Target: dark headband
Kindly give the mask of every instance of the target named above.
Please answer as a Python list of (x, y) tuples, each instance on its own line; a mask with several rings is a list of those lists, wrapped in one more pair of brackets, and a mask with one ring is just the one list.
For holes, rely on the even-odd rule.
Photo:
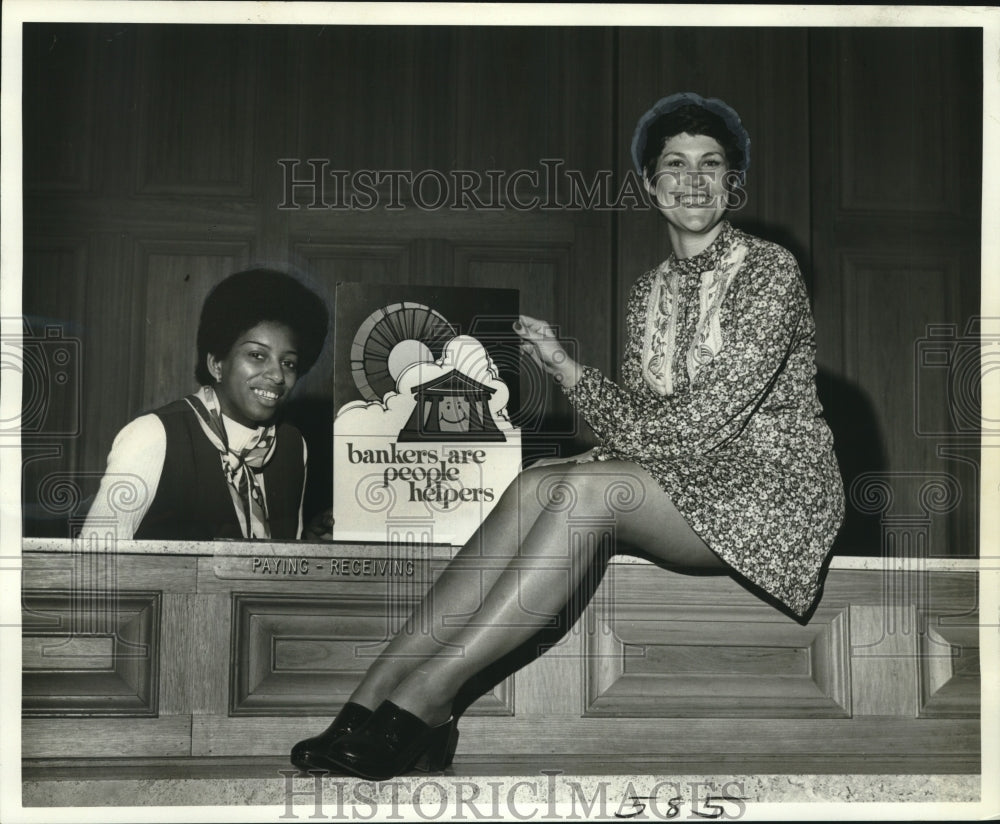
[(737, 170), (743, 179), (750, 162), (750, 138), (737, 113), (722, 100), (715, 98), (706, 99), (695, 93), (685, 92), (671, 95), (660, 100), (639, 119), (632, 139), (631, 150), (632, 157), (637, 173), (643, 176), (642, 157), (646, 147), (648, 129), (656, 119), (686, 105), (696, 105), (720, 117), (726, 127), (742, 150), (743, 160)]

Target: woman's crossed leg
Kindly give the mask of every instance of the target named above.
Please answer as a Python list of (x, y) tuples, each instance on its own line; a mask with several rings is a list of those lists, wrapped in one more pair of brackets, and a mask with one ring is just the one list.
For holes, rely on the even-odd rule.
[(483, 524), (446, 567), (398, 634), (373, 663), (350, 700), (373, 709), (386, 698), (434, 726), (448, 719), (456, 694), (469, 679), (553, 624), (588, 576), (601, 576), (612, 555), (631, 546), (673, 567), (689, 571), (720, 572), (725, 566), (694, 532), (646, 470), (629, 461), (552, 464), (523, 471), (508, 488)]

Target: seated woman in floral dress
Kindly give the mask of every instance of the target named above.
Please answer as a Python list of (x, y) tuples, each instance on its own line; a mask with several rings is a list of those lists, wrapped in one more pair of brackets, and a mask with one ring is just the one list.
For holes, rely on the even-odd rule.
[[(799, 268), (789, 251), (738, 230), (726, 220), (726, 212), (749, 164), (749, 138), (736, 113), (724, 102), (685, 92), (662, 99), (639, 120), (632, 147), (635, 164), (664, 219), (673, 254), (635, 281), (627, 307), (628, 336), (619, 385), (568, 357), (548, 323), (524, 316), (516, 327), (526, 348), (554, 378), (602, 442), (587, 455), (531, 467), (520, 474), (474, 536), (445, 569), (400, 634), (384, 650), (327, 731), (294, 746), (292, 760), (295, 765), (381, 780), (416, 767), (439, 769), (449, 764), (458, 737), (452, 708), (459, 691), (468, 680), (524, 643), (562, 611), (576, 586), (605, 567), (614, 553), (634, 550), (683, 571), (724, 571), (796, 616), (807, 616), (818, 596), (822, 568), (844, 514), (843, 486), (815, 386), (814, 325)], [(560, 499), (569, 489), (577, 512), (606, 513), (623, 481), (635, 491), (631, 505), (618, 507), (604, 541), (568, 542), (568, 509)]]

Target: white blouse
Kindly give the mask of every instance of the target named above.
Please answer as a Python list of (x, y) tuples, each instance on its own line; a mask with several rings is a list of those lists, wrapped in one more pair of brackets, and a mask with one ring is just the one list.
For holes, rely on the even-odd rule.
[[(117, 539), (131, 540), (154, 500), (164, 465), (166, 452), (166, 433), (160, 417), (151, 413), (136, 418), (120, 430), (112, 445), (98, 492), (88, 513), (83, 529), (85, 535), (106, 535), (113, 523)], [(245, 426), (222, 415), (229, 445), (238, 452), (257, 430)], [(300, 497), (297, 538), (301, 538), (303, 527), (302, 502)], [(307, 446), (303, 437), (303, 467), (307, 471)], [(260, 477), (261, 490), (266, 494), (264, 479)], [(305, 485), (305, 474), (303, 480), (303, 498)]]

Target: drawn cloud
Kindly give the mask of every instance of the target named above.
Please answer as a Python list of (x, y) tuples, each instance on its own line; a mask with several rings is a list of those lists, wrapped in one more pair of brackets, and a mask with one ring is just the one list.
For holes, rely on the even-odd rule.
[[(405, 426), (414, 408), (412, 388), (456, 370), (470, 378), (494, 390), (489, 406), (498, 429), (508, 431), (513, 428), (506, 411), (510, 393), (488, 353), (479, 340), (467, 335), (462, 335), (451, 339), (444, 347), (441, 357), (436, 360), (417, 360), (398, 368), (396, 391), (386, 393), (381, 402), (354, 401), (344, 404), (335, 417), (336, 434), (380, 434), (399, 431)], [(414, 347), (414, 357), (420, 357), (419, 351)]]

